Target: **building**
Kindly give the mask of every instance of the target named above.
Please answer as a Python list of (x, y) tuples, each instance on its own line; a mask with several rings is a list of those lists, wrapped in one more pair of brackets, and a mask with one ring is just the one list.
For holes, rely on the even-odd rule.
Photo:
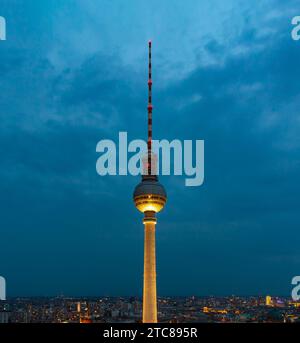
[(266, 306), (273, 306), (273, 304), (272, 297), (268, 295), (267, 297), (266, 295)]
[(9, 322), (10, 314), (10, 313), (6, 311), (2, 311), (1, 313), (0, 311), (0, 324), (7, 323)]
[(143, 173), (142, 180), (135, 188), (133, 197), (136, 208), (144, 214), (144, 272), (143, 295), (143, 323), (157, 323), (157, 302), (156, 279), (156, 245), (155, 240), (156, 218), (156, 213), (163, 209), (167, 200), (167, 196), (164, 188), (158, 181), (156, 166), (156, 156), (152, 152), (152, 90), (151, 55), (151, 41), (149, 41), (149, 67), (148, 90), (148, 139), (147, 144), (148, 150), (147, 154), (143, 160)]

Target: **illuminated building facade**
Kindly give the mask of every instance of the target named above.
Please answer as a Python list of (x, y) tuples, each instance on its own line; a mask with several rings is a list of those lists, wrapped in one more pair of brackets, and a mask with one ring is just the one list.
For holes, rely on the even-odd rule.
[(266, 306), (273, 306), (273, 304), (272, 297), (270, 296), (266, 296)]

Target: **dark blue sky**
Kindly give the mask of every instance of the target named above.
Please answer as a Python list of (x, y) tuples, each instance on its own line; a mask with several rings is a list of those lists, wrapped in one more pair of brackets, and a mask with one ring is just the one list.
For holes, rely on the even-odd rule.
[(0, 0), (0, 14), (7, 20), (7, 41), (0, 42), (0, 274), (7, 278), (8, 295), (55, 295), (62, 292), (71, 295), (142, 295), (143, 235), (142, 216), (132, 205), (132, 192), (139, 179), (131, 176), (101, 177), (96, 174), (96, 143), (103, 138), (116, 139), (119, 131), (128, 131), (129, 139), (145, 138), (147, 94), (147, 43), (149, 38), (153, 39), (154, 135), (156, 139), (205, 139), (205, 183), (200, 187), (185, 187), (181, 177), (161, 177), (169, 196), (167, 207), (159, 216), (157, 229), (158, 291), (159, 295), (290, 294), (291, 278), (300, 272), (299, 232), (300, 120), (300, 43), (291, 39), (291, 18), (299, 13), (299, 1), (236, 1), (161, 1), (23, 0)]

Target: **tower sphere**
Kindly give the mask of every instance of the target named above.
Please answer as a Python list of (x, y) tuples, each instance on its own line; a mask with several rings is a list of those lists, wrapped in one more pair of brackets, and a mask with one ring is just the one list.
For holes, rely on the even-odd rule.
[(156, 180), (149, 180), (145, 179), (137, 185), (134, 191), (133, 197), (134, 199), (135, 205), (139, 211), (144, 212), (150, 211), (156, 213), (162, 210), (165, 205), (167, 199), (167, 195), (165, 190), (163, 186)]

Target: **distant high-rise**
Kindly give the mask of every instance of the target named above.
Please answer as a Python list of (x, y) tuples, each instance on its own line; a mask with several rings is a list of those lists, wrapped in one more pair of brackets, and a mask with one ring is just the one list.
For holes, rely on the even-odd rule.
[(10, 312), (4, 311), (0, 311), (0, 324), (7, 323), (9, 322)]
[(272, 306), (273, 304), (272, 297), (268, 295), (267, 297), (266, 295), (266, 306)]
[(84, 324), (91, 323), (92, 323), (92, 321), (90, 315), (90, 311), (88, 302), (86, 302), (85, 312), (83, 313), (82, 314), (81, 308), (81, 304), (79, 301), (77, 304), (77, 312), (79, 312), (80, 318), (80, 323)]
[(156, 213), (164, 208), (167, 198), (166, 192), (164, 188), (158, 181), (156, 166), (156, 157), (152, 152), (152, 94), (151, 49), (151, 41), (149, 41), (149, 67), (148, 90), (148, 139), (147, 144), (148, 150), (147, 155), (143, 161), (143, 173), (142, 180), (136, 187), (134, 191), (134, 202), (138, 210), (144, 213), (144, 217), (143, 221), (144, 225), (144, 272), (143, 295), (143, 323), (157, 323), (157, 302), (156, 279), (156, 260), (155, 243)]

